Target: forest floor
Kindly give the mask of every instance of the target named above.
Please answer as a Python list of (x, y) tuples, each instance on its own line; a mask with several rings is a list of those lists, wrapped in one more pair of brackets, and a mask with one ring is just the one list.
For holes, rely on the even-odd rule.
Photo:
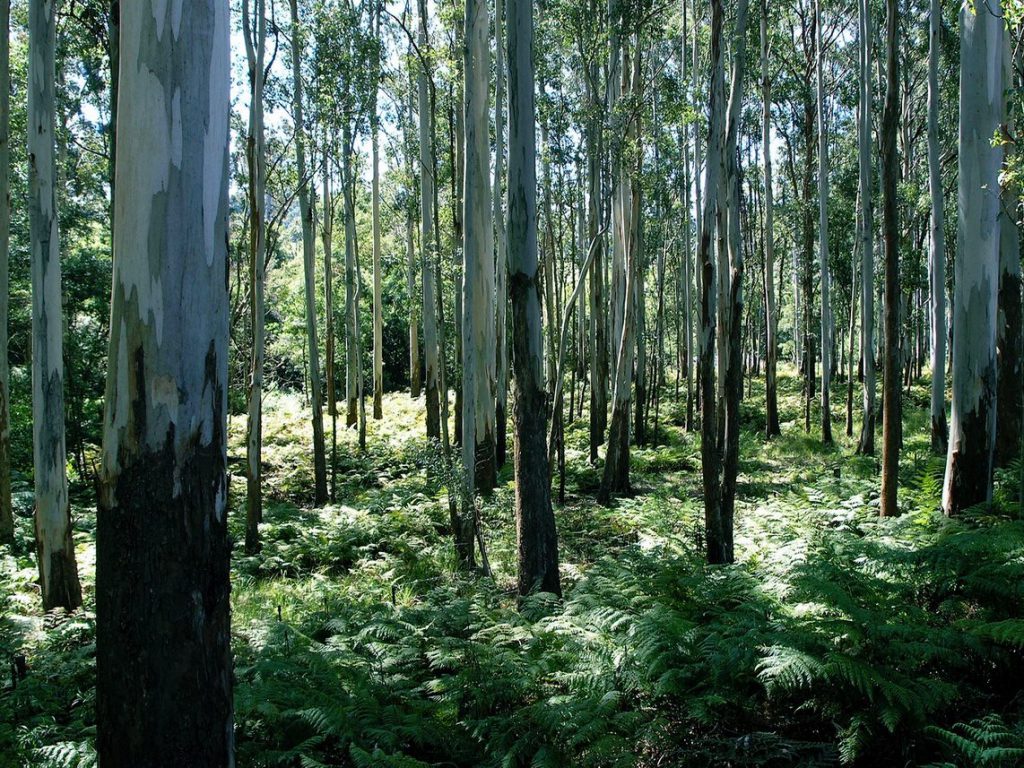
[[(600, 472), (588, 464), (586, 419), (567, 425), (566, 502), (556, 506), (565, 600), (515, 598), (515, 548), (510, 467), (480, 509), (494, 578), (458, 573), (447, 527), (447, 502), (439, 451), (423, 439), (423, 404), (398, 393), (384, 398), (385, 421), (369, 423), (368, 452), (359, 454), (354, 434), (339, 427), (335, 503), (313, 509), (308, 419), (298, 396), (271, 396), (265, 413), (265, 546), (258, 556), (244, 556), (244, 417), (232, 418), (230, 450), (236, 715), (239, 766), (587, 766), (1024, 765), (1024, 511), (1019, 503), (1021, 463), (999, 474), (995, 508), (949, 522), (938, 511), (943, 460), (928, 453), (927, 383), (915, 385), (906, 400), (900, 519), (877, 518), (878, 459), (854, 456), (855, 439), (845, 437), (842, 407), (835, 408), (835, 447), (821, 447), (818, 427), (804, 433), (798, 381), (789, 370), (780, 377), (782, 437), (763, 440), (763, 382), (755, 381), (744, 403), (735, 567), (703, 565), (699, 436), (683, 431), (683, 408), (667, 389), (651, 445), (632, 450), (635, 495), (606, 508), (594, 503)], [(70, 615), (40, 612), (31, 534), (31, 496), (21, 484), (17, 554), (0, 558), (0, 766), (87, 766), (94, 762), (94, 505), (83, 488), (74, 505), (78, 562), (86, 594), (86, 609)], [(23, 654), (28, 674), (15, 682), (15, 656)], [(845, 385), (837, 382), (832, 403), (845, 404)]]

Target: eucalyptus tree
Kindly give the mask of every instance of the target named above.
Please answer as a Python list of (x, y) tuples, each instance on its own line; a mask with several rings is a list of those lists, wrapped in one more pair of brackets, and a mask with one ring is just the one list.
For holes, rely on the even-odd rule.
[(774, 199), (772, 164), (771, 119), (771, 79), (769, 71), (768, 0), (761, 0), (760, 39), (760, 53), (762, 97), (762, 146), (765, 195), (764, 204), (765, 301), (766, 315), (766, 354), (765, 367), (766, 389), (766, 434), (769, 438), (781, 434), (779, 422), (777, 384), (777, 315), (775, 293), (775, 272)]
[[(258, 524), (262, 521), (262, 409), (265, 356), (265, 283), (266, 249), (265, 224), (267, 172), (264, 115), (266, 64), (266, 14), (265, 0), (242, 0), (242, 24), (250, 89), (248, 133), (246, 140), (246, 155), (248, 175), (250, 318), (252, 338), (246, 434), (247, 480), (245, 549), (250, 555), (260, 549)], [(251, 18), (250, 6), (254, 10), (255, 24)]]
[(821, 0), (815, 0), (814, 9), (816, 35), (816, 77), (818, 156), (819, 248), (819, 276), (821, 288), (821, 329), (820, 342), (822, 365), (821, 392), (821, 417), (822, 439), (824, 444), (832, 444), (830, 393), (832, 366), (832, 310), (830, 296), (831, 281), (828, 250), (828, 209), (829, 187), (828, 138), (826, 130), (825, 100), (823, 71), (825, 45), (821, 9)]
[(471, 500), (474, 490), (491, 491), (496, 484), (495, 459), (495, 410), (494, 387), (496, 358), (495, 349), (495, 274), (492, 190), (490, 180), (489, 78), (490, 74), (489, 19), (486, 0), (465, 0), (464, 105), (465, 158), (463, 234), (464, 290), (462, 327), (463, 341), (462, 450), (467, 496)]
[(428, 438), (441, 439), (440, 410), (439, 347), (438, 343), (437, 302), (435, 275), (437, 252), (435, 233), (436, 164), (434, 158), (434, 120), (431, 75), (428, 70), (430, 53), (428, 45), (429, 25), (427, 0), (418, 0), (419, 26), (417, 44), (419, 65), (417, 80), (418, 102), (421, 246), (424, 363), (426, 412), (426, 433)]
[[(997, 350), (998, 370), (996, 436), (994, 461), (996, 467), (1006, 466), (1015, 457), (1020, 455), (1024, 428), (1024, 319), (1022, 302), (1021, 238), (1020, 234), (1021, 200), (1019, 181), (1013, 178), (1012, 169), (1020, 164), (1016, 142), (1003, 138), (1005, 155), (1004, 168), (1008, 177), (1002, 188), (1002, 208), (1000, 212), (1000, 253), (997, 326)], [(1011, 39), (1008, 27), (1006, 46), (1013, 53), (1006, 58), (1007, 68), (1004, 94), (1019, 94), (1024, 81), (1024, 56), (1018, 38)], [(1020, 101), (1007, 98), (1004, 102), (1005, 133), (1013, 137), (1019, 128)], [(1021, 32), (1018, 21), (1017, 36)]]
[(306, 132), (303, 95), (303, 75), (301, 63), (302, 44), (305, 37), (299, 15), (298, 0), (289, 0), (292, 32), (291, 48), (293, 85), (292, 100), (292, 114), (294, 126), (294, 139), (299, 190), (298, 194), (302, 234), (307, 348), (313, 433), (315, 501), (318, 505), (326, 503), (328, 496), (326, 460), (324, 439), (321, 380), (315, 294), (315, 246), (312, 205), (310, 201), (309, 180), (306, 162)]
[(0, 0), (0, 543), (14, 540), (14, 519), (11, 493), (10, 430), (10, 401), (8, 347), (9, 298), (10, 217), (11, 212), (10, 175), (10, 0)]
[(371, 158), (372, 172), (371, 211), (372, 233), (373, 300), (373, 418), (379, 420), (383, 418), (383, 308), (381, 236), (379, 147), (380, 120), (378, 113), (377, 87), (380, 79), (382, 39), (380, 33), (381, 0), (372, 0), (371, 9), (372, 34), (376, 44), (376, 54), (373, 58), (371, 66), (374, 81), (370, 91), (369, 117), (371, 125)]
[(122, 7), (120, 106), (113, 297), (97, 531), (97, 751), (104, 768), (181, 766), (220, 768), (234, 764), (230, 633), (227, 435), (228, 294), (227, 290), (228, 122), (230, 99), (230, 23), (227, 3), (198, 0), (182, 15), (166, 2), (138, 0)]
[(897, 0), (886, 0), (886, 93), (881, 126), (881, 148), (884, 251), (885, 255), (884, 314), (883, 445), (880, 512), (882, 516), (896, 516), (899, 512), (897, 494), (902, 412), (899, 339), (900, 333), (899, 224), (897, 189), (899, 170), (897, 151), (897, 135), (899, 127), (898, 15)]
[(492, 215), (494, 224), (495, 298), (495, 465), (499, 468), (505, 465), (507, 453), (507, 420), (509, 375), (508, 332), (508, 272), (506, 254), (507, 234), (506, 230), (504, 200), (505, 176), (505, 122), (506, 106), (504, 18), (505, 10), (505, 0), (495, 0), (494, 25), (495, 53), (495, 143), (494, 178), (492, 188)]
[(507, 0), (507, 45), (509, 75), (508, 261), (513, 333), (512, 369), (516, 392), (513, 411), (514, 428), (515, 506), (519, 594), (524, 595), (536, 590), (561, 595), (556, 525), (551, 503), (550, 478), (545, 436), (546, 400), (543, 378), (543, 343), (540, 299), (536, 191), (536, 153), (532, 0)]
[(1005, 151), (991, 141), (1004, 119), (1003, 93), (1005, 86), (1004, 60), (1005, 30), (998, 0), (991, 5), (976, 11), (966, 5), (960, 12), (961, 35), (959, 153), (960, 158), (957, 257), (954, 267), (951, 422), (943, 494), (943, 507), (950, 516), (992, 498), (992, 473), (997, 405), (997, 368), (996, 345), (1000, 252), (1000, 199), (996, 192)]
[(942, 14), (940, 0), (930, 0), (929, 22), (927, 127), (930, 210), (930, 237), (929, 260), (931, 309), (931, 391), (930, 404), (931, 426), (931, 446), (934, 453), (945, 454), (948, 434), (945, 394), (946, 339), (947, 331), (945, 295), (946, 269), (944, 206), (939, 141), (939, 84), (938, 75)]
[(77, 569), (68, 495), (64, 414), (63, 326), (60, 245), (58, 226), (56, 149), (55, 140), (56, 0), (40, 0), (29, 5), (28, 100), (27, 152), (28, 156), (32, 302), (32, 414), (35, 499), (35, 534), (43, 607), (48, 609), (60, 606), (73, 610), (81, 604), (82, 596)]
[(859, 106), (857, 120), (858, 154), (858, 170), (861, 226), (859, 232), (860, 240), (861, 274), (860, 311), (861, 317), (860, 356), (863, 373), (862, 424), (857, 450), (858, 454), (875, 455), (876, 393), (874, 267), (873, 188), (872, 116), (873, 102), (873, 72), (871, 18), (870, 0), (858, 0), (858, 21)]

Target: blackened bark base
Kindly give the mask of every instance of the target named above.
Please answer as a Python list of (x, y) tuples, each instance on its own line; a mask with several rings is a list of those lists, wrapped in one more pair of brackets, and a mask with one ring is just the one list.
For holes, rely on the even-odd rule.
[[(49, 578), (45, 581), (41, 578), (41, 588), (44, 611), (59, 608), (74, 610), (82, 605), (82, 592), (77, 572), (71, 523), (70, 519), (62, 549), (49, 553)], [(44, 555), (41, 548), (37, 546), (37, 554), (41, 565)], [(37, 543), (41, 538), (37, 535)], [(40, 568), (41, 575), (44, 569)]]
[(1024, 425), (1024, 368), (1022, 361), (1024, 334), (1022, 327), (1021, 282), (1020, 274), (1009, 274), (1003, 271), (999, 291), (999, 314), (1000, 330), (997, 343), (998, 376), (995, 466), (1004, 467), (1021, 452), (1021, 436)]
[(507, 461), (507, 413), (504, 405), (500, 403), (496, 404), (495, 419), (495, 426), (496, 430), (495, 443), (495, 461), (496, 471), (504, 467)]
[(133, 458), (111, 487), (105, 488), (98, 517), (97, 546), (97, 750), (103, 768), (222, 768), (233, 765), (232, 674), (230, 639), (229, 563), (230, 553), (224, 498), (226, 489), (222, 434), (208, 446), (191, 445), (183, 458), (175, 456), (174, 435), (169, 433), (164, 450)]
[[(974, 411), (961, 416), (959, 424), (961, 439), (958, 446), (951, 446), (952, 450), (947, 462), (946, 488), (944, 495), (945, 511), (947, 515), (954, 516), (972, 507), (985, 504), (991, 499), (993, 458), (990, 430), (991, 420), (990, 401), (983, 397)], [(989, 368), (984, 377), (986, 390), (992, 385), (993, 370)]]
[(609, 434), (608, 446), (602, 481), (598, 496), (598, 503), (608, 504), (613, 495), (627, 495), (632, 492), (630, 480), (630, 458), (629, 435), (630, 404), (628, 400), (616, 404), (613, 410)]
[(426, 432), (428, 439), (435, 439), (440, 440), (441, 436), (440, 417), (440, 404), (438, 388), (436, 381), (430, 381), (430, 373), (428, 370), (428, 380), (426, 386)]

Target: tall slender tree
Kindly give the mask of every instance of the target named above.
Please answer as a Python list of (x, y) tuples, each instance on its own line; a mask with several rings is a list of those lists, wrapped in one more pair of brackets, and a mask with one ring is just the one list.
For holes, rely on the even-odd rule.
[(380, 77), (381, 49), (383, 42), (380, 32), (381, 0), (373, 0), (371, 14), (375, 44), (373, 61), (374, 75), (370, 99), (372, 187), (371, 192), (373, 291), (373, 419), (378, 420), (383, 419), (383, 320), (382, 293), (383, 278), (381, 258), (381, 226), (380, 203), (379, 119), (377, 101), (377, 90)]
[(899, 170), (897, 151), (897, 135), (899, 126), (898, 17), (897, 0), (886, 0), (886, 96), (882, 119), (881, 142), (884, 247), (885, 251), (884, 320), (883, 449), (880, 511), (882, 516), (896, 516), (899, 512), (897, 497), (899, 456), (901, 439), (901, 382), (900, 339), (901, 329), (900, 312), (899, 227), (897, 189)]
[(424, 362), (426, 405), (426, 433), (428, 438), (441, 439), (439, 358), (435, 274), (437, 253), (434, 226), (436, 184), (433, 139), (433, 102), (427, 67), (429, 59), (428, 40), (428, 13), (427, 0), (419, 0), (419, 27), (417, 48), (419, 52), (418, 89), (421, 247)]
[(315, 293), (315, 243), (313, 227), (313, 212), (310, 198), (305, 149), (306, 138), (303, 96), (303, 79), (301, 67), (301, 56), (303, 33), (298, 11), (297, 0), (290, 0), (292, 36), (292, 75), (293, 79), (292, 108), (295, 136), (296, 167), (299, 187), (298, 195), (302, 230), (307, 351), (309, 370), (313, 434), (315, 501), (318, 505), (326, 503), (328, 499), (326, 460), (323, 425), (322, 395)]
[(938, 75), (942, 13), (940, 0), (930, 0), (929, 29), (927, 127), (929, 187), (930, 199), (930, 233), (929, 266), (931, 309), (931, 446), (934, 453), (945, 454), (948, 435), (945, 394), (946, 337), (947, 333), (945, 294), (946, 268), (944, 208), (939, 141), (939, 102), (940, 96)]
[(766, 388), (766, 434), (769, 438), (781, 434), (779, 422), (777, 384), (777, 325), (775, 287), (775, 265), (774, 210), (771, 135), (771, 80), (769, 71), (768, 0), (761, 0), (760, 42), (762, 93), (762, 144), (765, 194), (764, 205), (765, 302), (766, 308), (766, 353), (765, 366)]
[(518, 585), (521, 596), (537, 590), (561, 595), (556, 527), (551, 502), (548, 457), (545, 441), (546, 399), (543, 378), (543, 353), (537, 232), (535, 111), (533, 39), (533, 4), (531, 0), (508, 0), (507, 47), (509, 66), (509, 117), (508, 256), (513, 332), (513, 375), (516, 391), (513, 413), (515, 431), (514, 460), (516, 482), (515, 509), (519, 573)]
[(875, 319), (873, 197), (873, 163), (872, 142), (873, 74), (871, 18), (869, 0), (859, 0), (859, 22), (858, 45), (859, 67), (858, 161), (860, 210), (861, 308), (860, 358), (863, 370), (863, 394), (862, 423), (857, 452), (866, 455), (875, 455), (876, 405)]
[(265, 308), (264, 303), (266, 248), (266, 160), (264, 114), (266, 31), (266, 15), (265, 0), (253, 0), (255, 27), (250, 17), (250, 0), (243, 0), (242, 20), (250, 87), (249, 123), (246, 144), (246, 156), (248, 168), (250, 316), (252, 340), (246, 440), (247, 456), (247, 482), (245, 550), (250, 554), (258, 552), (260, 545), (258, 524), (262, 521), (262, 420), (263, 374), (265, 355)]
[(504, 206), (505, 168), (505, 117), (506, 109), (504, 17), (505, 0), (495, 0), (495, 20), (494, 24), (495, 50), (495, 144), (494, 179), (492, 188), (495, 241), (495, 345), (496, 352), (495, 389), (495, 465), (499, 468), (505, 465), (507, 458), (507, 423), (509, 372), (508, 337), (508, 273), (506, 255), (506, 230)]
[(10, 0), (0, 0), (0, 543), (12, 541), (14, 534), (14, 520), (11, 494), (10, 455), (10, 401), (8, 347), (9, 295), (10, 216), (10, 71)]
[(123, 5), (122, 50), (114, 276), (97, 537), (97, 751), (104, 768), (170, 767), (223, 768), (234, 764), (230, 632), (227, 434), (228, 291), (227, 280), (228, 157), (230, 89), (230, 23), (227, 3), (195, 0), (184, 15), (165, 2), (140, 0)]
[(828, 214), (829, 180), (828, 153), (828, 140), (826, 125), (824, 81), (824, 50), (825, 44), (821, 11), (821, 0), (814, 0), (815, 28), (817, 32), (816, 59), (817, 120), (818, 134), (819, 270), (821, 289), (821, 332), (820, 339), (822, 366), (821, 389), (821, 417), (822, 440), (825, 445), (833, 443), (831, 424), (830, 389), (832, 366), (832, 313), (830, 289)]
[(30, 227), (32, 302), (32, 377), (33, 455), (35, 490), (35, 533), (43, 608), (63, 607), (72, 609), (81, 605), (81, 588), (78, 578), (68, 495), (64, 414), (63, 327), (61, 269), (57, 210), (55, 138), (56, 0), (40, 0), (29, 5), (28, 100), (29, 213)]
[[(494, 415), (495, 341), (495, 272), (490, 167), (489, 82), (490, 74), (489, 17), (487, 0), (465, 0), (464, 112), (465, 160), (463, 235), (464, 291), (462, 333), (463, 367), (462, 450), (468, 497), (472, 499), (474, 489), (485, 492), (492, 490), (496, 484)], [(465, 515), (470, 522), (473, 515)]]

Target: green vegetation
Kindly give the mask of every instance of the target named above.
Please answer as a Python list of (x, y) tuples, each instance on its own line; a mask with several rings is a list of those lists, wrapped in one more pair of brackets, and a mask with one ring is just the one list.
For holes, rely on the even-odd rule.
[[(1014, 766), (1024, 762), (1024, 517), (1019, 501), (1021, 462), (999, 475), (994, 510), (949, 520), (938, 513), (942, 468), (927, 451), (927, 384), (914, 388), (907, 399), (901, 518), (877, 517), (877, 460), (853, 456), (845, 436), (830, 450), (802, 432), (798, 379), (785, 374), (781, 378), (783, 436), (769, 444), (751, 430), (742, 436), (736, 566), (704, 565), (698, 438), (682, 431), (680, 407), (668, 398), (655, 445), (634, 450), (635, 496), (606, 509), (591, 501), (600, 476), (587, 462), (586, 420), (567, 427), (567, 504), (558, 508), (565, 600), (537, 596), (517, 604), (510, 476), (482, 505), (482, 516), (494, 579), (476, 578), (457, 569), (436, 451), (422, 439), (422, 405), (398, 394), (385, 398), (389, 420), (370, 432), (365, 456), (347, 431), (338, 439), (338, 504), (312, 509), (308, 422), (296, 397), (272, 396), (265, 416), (266, 512), (261, 555), (233, 558), (233, 629), (239, 766), (720, 766), (897, 765)], [(46, 767), (94, 765), (94, 624), (91, 605), (71, 615), (40, 613), (29, 510), (21, 505), (16, 556), (4, 554), (0, 571), (0, 653), (5, 661), (0, 698), (0, 764)], [(88, 491), (80, 487), (75, 510), (78, 559), (88, 600), (92, 600), (94, 510)], [(244, 533), (243, 422), (232, 419), (232, 517), (236, 543)], [(21, 654), (28, 673), (14, 681), (7, 663)], [(762, 398), (755, 380), (751, 406)]]

